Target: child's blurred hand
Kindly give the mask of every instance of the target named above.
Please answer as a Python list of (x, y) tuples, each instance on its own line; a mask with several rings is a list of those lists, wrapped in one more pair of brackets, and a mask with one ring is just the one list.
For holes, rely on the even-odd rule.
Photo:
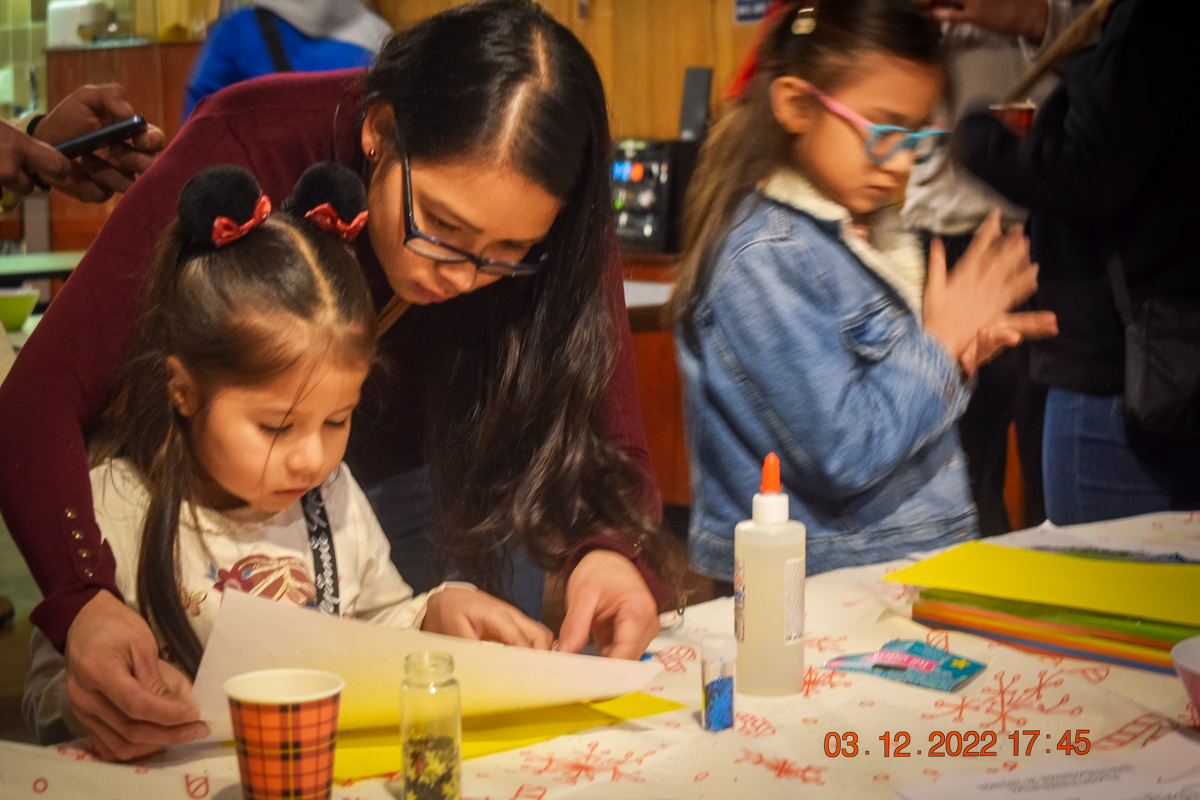
[(515, 607), (479, 590), (450, 586), (430, 596), (421, 629), (428, 632), (440, 633), (469, 639), (500, 642), (505, 644), (544, 650), (549, 650), (554, 637), (551, 631), (539, 622), (532, 620)]
[[(1025, 318), (1005, 313), (1032, 295), (1037, 286), (1037, 266), (1029, 260), (1029, 244), (1018, 225), (1005, 233), (1001, 232), (1000, 212), (996, 209), (978, 229), (970, 246), (948, 277), (946, 271), (944, 244), (937, 238), (931, 244), (928, 277), (924, 299), (924, 327), (929, 334), (943, 343), (956, 360), (962, 360), (970, 347), (974, 352), (968, 355), (972, 369), (1010, 344), (1014, 333), (1020, 334), (1024, 328), (1032, 326), (1032, 332), (1046, 330), (1047, 322), (1043, 317)], [(979, 339), (985, 326), (996, 326), (992, 330)]]
[(979, 329), (976, 338), (959, 357), (959, 363), (965, 378), (969, 380), (981, 366), (989, 362), (1006, 349), (1017, 345), (1024, 341), (1051, 337), (1058, 334), (1056, 315), (1052, 311), (1006, 313)]

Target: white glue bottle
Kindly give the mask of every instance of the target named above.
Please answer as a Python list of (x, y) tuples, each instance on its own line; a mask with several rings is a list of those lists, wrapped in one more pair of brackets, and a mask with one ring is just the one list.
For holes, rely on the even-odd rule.
[(781, 491), (778, 456), (770, 452), (764, 463), (760, 493), (754, 495), (752, 519), (739, 523), (735, 529), (734, 572), (735, 634), (738, 644), (737, 692), (755, 695), (776, 696), (796, 694), (802, 689), (804, 670), (803, 658), (804, 594), (806, 532), (804, 524), (789, 520), (789, 497)]

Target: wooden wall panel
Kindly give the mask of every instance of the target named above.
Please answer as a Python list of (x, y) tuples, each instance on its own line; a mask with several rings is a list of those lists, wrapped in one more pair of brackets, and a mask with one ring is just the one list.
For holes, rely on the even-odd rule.
[(615, 0), (613, 20), (614, 32), (612, 99), (613, 128), (616, 135), (652, 138), (676, 138), (677, 133), (685, 68), (689, 66), (712, 66), (714, 57), (713, 22), (713, 0)]
[[(733, 0), (586, 0), (586, 18), (579, 18), (580, 0), (542, 0), (542, 5), (578, 36), (592, 55), (605, 86), (609, 102), (610, 118), (615, 136), (669, 138), (677, 135), (684, 71), (688, 66), (706, 66), (714, 69), (713, 98), (715, 110), (720, 108), (719, 98), (729, 78), (753, 42), (756, 25), (734, 24)], [(466, 0), (376, 0), (376, 10), (395, 27), (406, 27), (432, 14), (460, 4)]]

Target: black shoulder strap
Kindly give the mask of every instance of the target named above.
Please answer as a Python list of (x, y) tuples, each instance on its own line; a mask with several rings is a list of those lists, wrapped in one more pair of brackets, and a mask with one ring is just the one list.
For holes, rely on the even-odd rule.
[(277, 23), (274, 14), (265, 8), (255, 6), (255, 15), (258, 26), (265, 42), (274, 68), (276, 72), (292, 72), (292, 66), (284, 48)]
[(340, 615), (339, 584), (335, 550), (332, 539), (332, 533), (320, 489), (309, 490), (302, 498), (302, 506), (308, 531), (315, 573), (316, 607), (319, 612)]
[(1114, 250), (1106, 255), (1106, 266), (1109, 280), (1113, 293), (1115, 304), (1122, 323), (1126, 326), (1132, 324), (1134, 318), (1132, 303), (1120, 257)]

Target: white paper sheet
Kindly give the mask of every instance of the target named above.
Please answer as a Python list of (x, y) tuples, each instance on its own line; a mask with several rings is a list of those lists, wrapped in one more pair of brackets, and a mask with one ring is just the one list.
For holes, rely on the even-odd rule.
[(936, 782), (901, 788), (896, 791), (903, 800), (959, 800), (970, 797), (985, 800), (1183, 800), (1200, 800), (1200, 735), (1175, 733), (1158, 742), (1120, 758), (1107, 757), (1046, 759), (1010, 775), (996, 774), (944, 775)]
[(330, 671), (343, 677), (347, 683), (341, 698), (342, 727), (364, 728), (399, 725), (399, 691), (406, 653), (434, 650), (452, 653), (461, 689), (464, 715), (470, 715), (548, 706), (621, 695), (641, 688), (661, 671), (659, 661), (634, 662), (510, 647), (351, 621), (231, 591), (225, 594), (196, 679), (191, 699), (213, 731), (210, 740), (223, 741), (232, 737), (227, 700), (221, 688), (227, 679), (245, 672), (269, 668), (300, 667)]
[(1187, 512), (1163, 512), (1116, 520), (1069, 526), (1056, 526), (1048, 521), (1037, 527), (991, 539), (988, 543), (1022, 548), (1055, 550), (1108, 550), (1135, 554), (1150, 560), (1183, 560), (1200, 562), (1200, 511)]

